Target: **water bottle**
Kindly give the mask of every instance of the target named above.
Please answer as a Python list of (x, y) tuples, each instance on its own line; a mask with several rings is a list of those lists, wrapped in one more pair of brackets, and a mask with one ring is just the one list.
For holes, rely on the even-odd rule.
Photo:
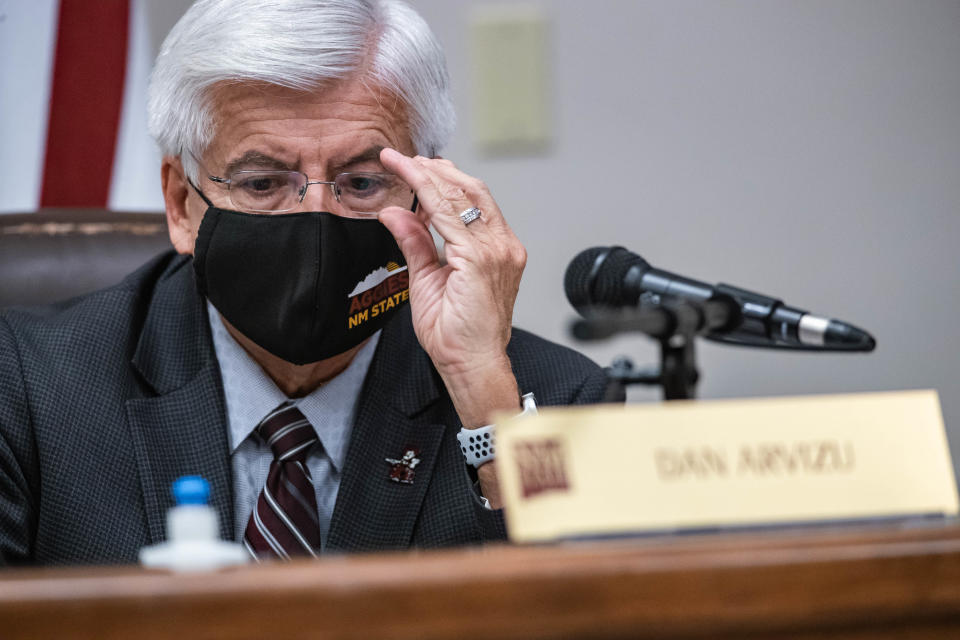
[(218, 540), (219, 526), (217, 514), (208, 504), (210, 490), (208, 482), (200, 476), (182, 476), (174, 482), (172, 488), (175, 504), (167, 513), (167, 541), (159, 544), (141, 548), (139, 556), (141, 564), (150, 568), (160, 568), (178, 571), (201, 571), (248, 563), (251, 558), (242, 545)]

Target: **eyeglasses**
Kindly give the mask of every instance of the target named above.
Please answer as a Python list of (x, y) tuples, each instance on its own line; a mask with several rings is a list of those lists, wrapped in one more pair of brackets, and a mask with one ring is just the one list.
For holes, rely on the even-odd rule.
[(328, 185), (337, 201), (349, 213), (360, 215), (375, 215), (381, 210), (390, 206), (411, 207), (414, 191), (397, 176), (388, 173), (362, 172), (339, 173), (332, 181), (311, 180), (303, 172), (284, 170), (237, 170), (225, 178), (210, 174), (189, 150), (187, 153), (213, 182), (226, 186), (232, 207), (242, 211), (256, 213), (282, 213), (295, 210), (302, 202), (309, 186), (317, 184)]

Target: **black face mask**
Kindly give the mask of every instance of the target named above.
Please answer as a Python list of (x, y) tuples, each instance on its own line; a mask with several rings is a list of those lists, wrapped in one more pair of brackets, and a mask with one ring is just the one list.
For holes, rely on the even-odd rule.
[(195, 243), (194, 266), (200, 295), (205, 295), (222, 316), (249, 339), (279, 358), (295, 364), (305, 364), (331, 357), (357, 346), (386, 324), (409, 299), (409, 278), (404, 257), (390, 232), (376, 219), (347, 218), (326, 212), (259, 215), (217, 208), (197, 189), (208, 206)]

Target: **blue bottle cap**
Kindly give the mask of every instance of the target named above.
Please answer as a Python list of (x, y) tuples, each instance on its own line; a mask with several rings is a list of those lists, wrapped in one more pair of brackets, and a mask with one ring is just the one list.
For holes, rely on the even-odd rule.
[(175, 501), (178, 506), (187, 505), (206, 505), (208, 501), (210, 493), (209, 483), (202, 476), (182, 476), (173, 483), (172, 491)]

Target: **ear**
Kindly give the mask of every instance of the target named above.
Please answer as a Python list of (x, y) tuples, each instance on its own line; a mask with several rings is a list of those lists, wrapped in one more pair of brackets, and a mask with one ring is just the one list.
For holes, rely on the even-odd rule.
[(198, 202), (200, 197), (191, 197), (192, 188), (188, 185), (180, 158), (176, 156), (165, 156), (162, 161), (161, 170), (161, 184), (165, 205), (169, 236), (174, 247), (178, 253), (193, 255), (196, 237), (203, 214), (203, 210)]

